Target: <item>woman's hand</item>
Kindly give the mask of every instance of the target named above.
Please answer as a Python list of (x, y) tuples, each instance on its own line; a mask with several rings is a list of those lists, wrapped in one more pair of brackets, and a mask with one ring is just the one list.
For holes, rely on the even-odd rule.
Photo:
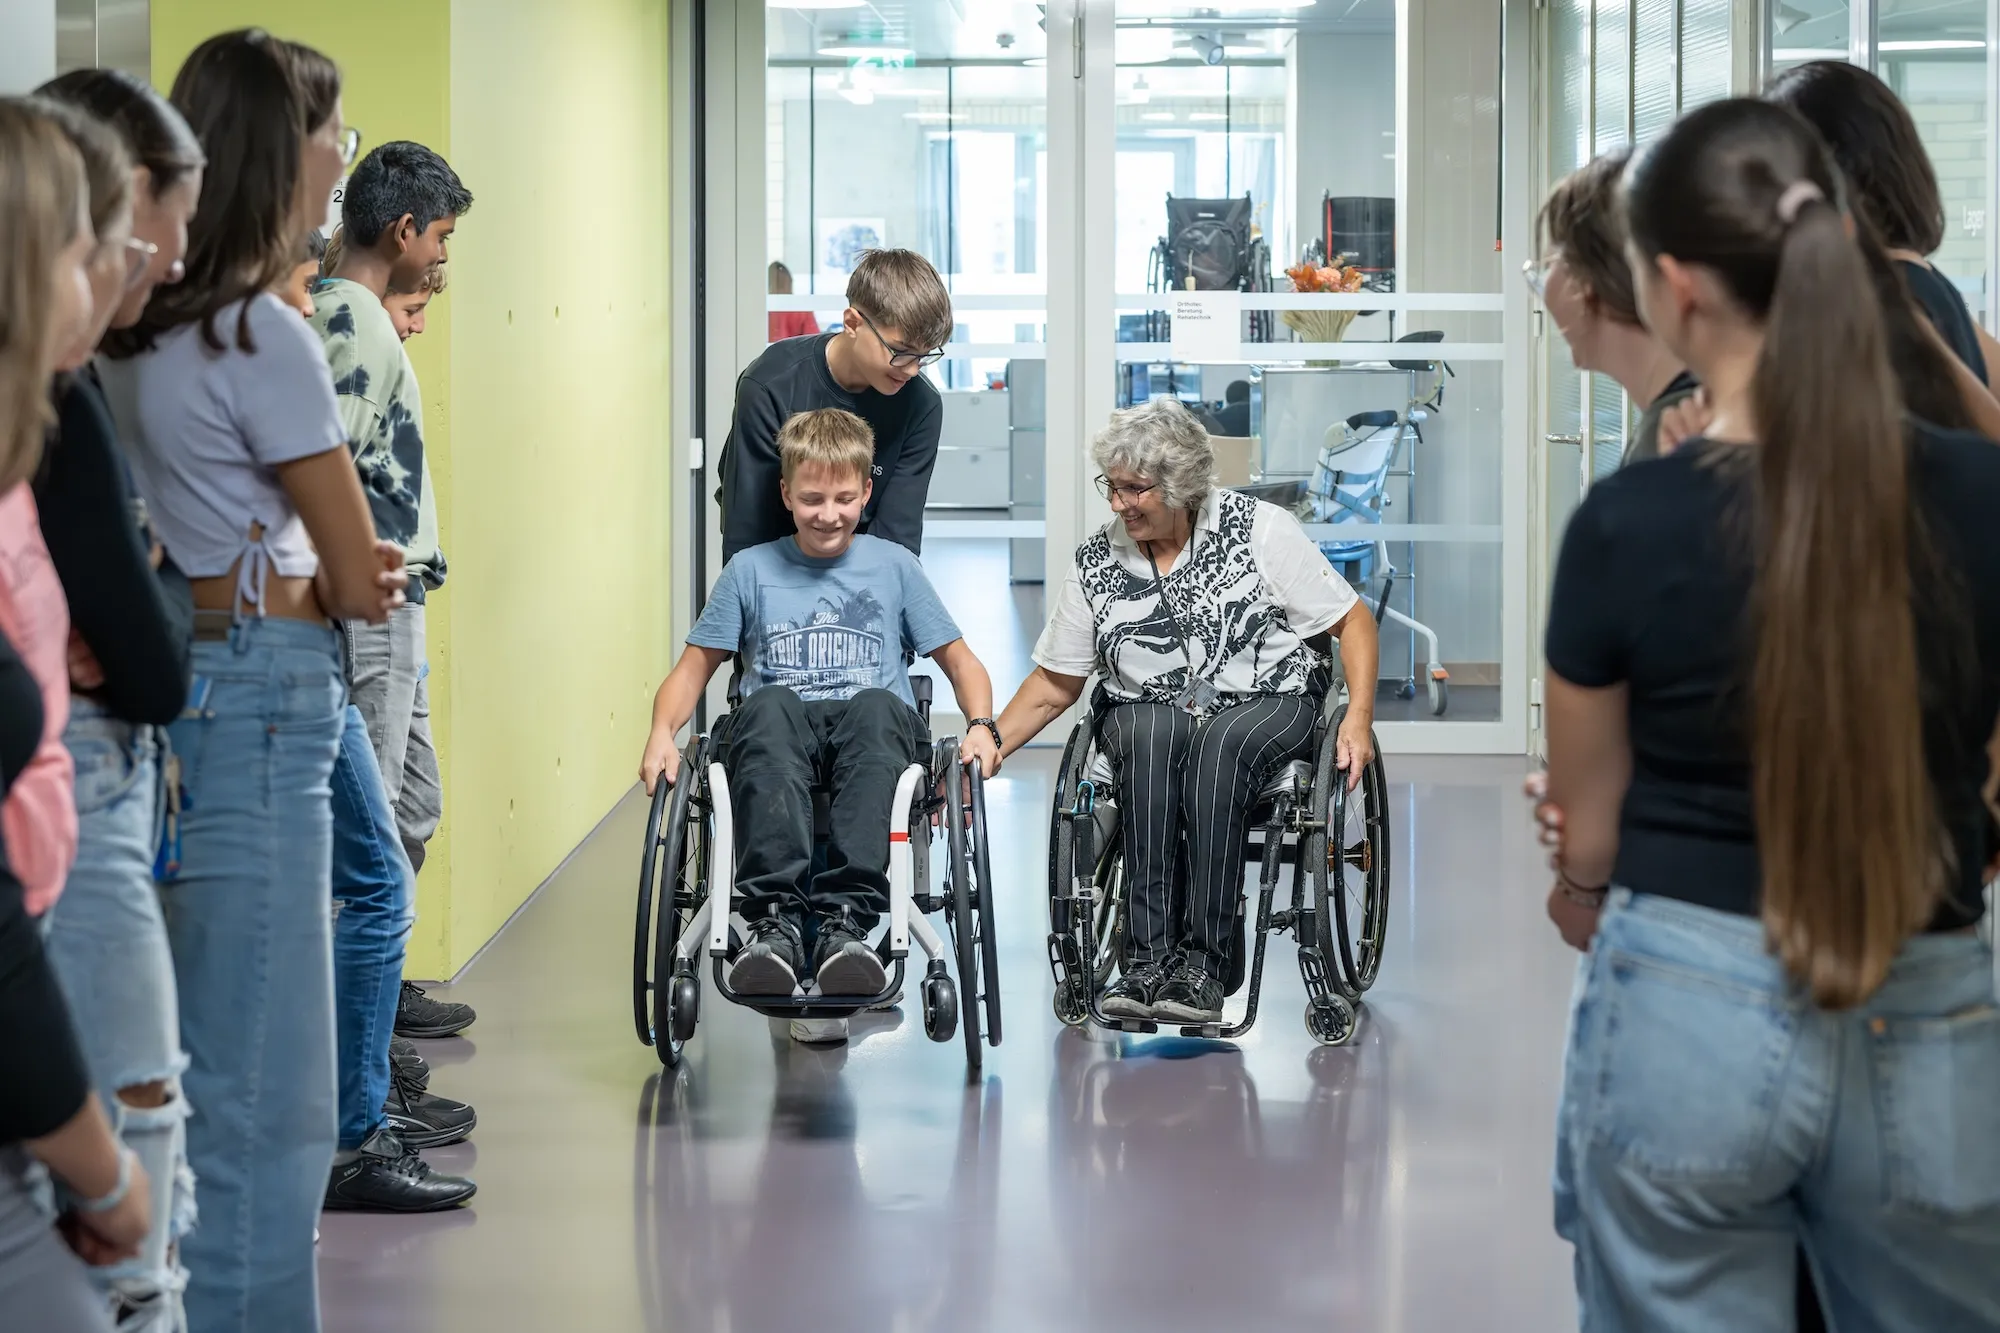
[(1570, 889), (1559, 880), (1550, 890), (1547, 901), (1547, 915), (1557, 926), (1565, 943), (1580, 951), (1588, 951), (1601, 915), (1602, 895), (1596, 895), (1596, 902), (1585, 901), (1592, 895), (1582, 894)]
[(1350, 792), (1357, 787), (1365, 770), (1372, 761), (1374, 755), (1371, 719), (1358, 715), (1351, 707), (1338, 730), (1336, 741), (1336, 767), (1347, 776), (1347, 785)]
[(655, 732), (649, 739), (642, 758), (639, 774), (648, 796), (653, 796), (662, 776), (671, 786), (677, 779), (680, 766), (680, 755), (671, 732)]
[(999, 774), (1002, 762), (997, 745), (988, 731), (982, 726), (972, 728), (960, 742), (959, 763), (966, 767), (978, 761), (981, 777), (990, 778)]
[(70, 686), (73, 691), (88, 693), (103, 688), (106, 678), (102, 667), (79, 633), (72, 627), (69, 635), (67, 661)]
[(59, 1224), (60, 1231), (71, 1248), (84, 1262), (93, 1266), (107, 1266), (136, 1256), (150, 1231), (151, 1217), (150, 1182), (142, 1165), (134, 1158), (130, 1165), (130, 1178), (127, 1192), (117, 1205), (103, 1212), (93, 1213), (75, 1209), (64, 1215)]
[(1682, 444), (1703, 434), (1713, 419), (1713, 413), (1705, 389), (1697, 389), (1694, 393), (1665, 409), (1659, 422), (1657, 442), (1659, 455), (1664, 456), (1671, 454)]
[(405, 558), (402, 549), (393, 542), (377, 541), (373, 549), (383, 568), (375, 577), (381, 619), (386, 620), (391, 613), (405, 604), (409, 576), (405, 567)]
[(1564, 848), (1564, 812), (1548, 799), (1548, 783), (1546, 772), (1535, 772), (1526, 778), (1523, 785), (1524, 794), (1534, 803), (1533, 816), (1537, 824), (1538, 839), (1543, 847), (1549, 849), (1549, 864), (1551, 869), (1559, 869)]

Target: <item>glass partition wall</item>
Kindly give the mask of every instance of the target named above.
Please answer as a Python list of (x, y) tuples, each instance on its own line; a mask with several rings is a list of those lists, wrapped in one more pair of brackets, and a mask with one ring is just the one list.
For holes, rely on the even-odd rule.
[[(1526, 743), (1532, 664), (1528, 654), (1529, 450), (1533, 402), (1528, 294), (1506, 280), (1527, 252), (1531, 212), (1533, 0), (1054, 0), (1044, 4), (911, 0), (897, 4), (771, 3), (763, 16), (763, 164), (735, 163), (760, 176), (766, 262), (783, 264), (763, 302), (772, 337), (834, 326), (855, 253), (872, 245), (905, 246), (929, 256), (950, 287), (959, 321), (945, 358), (927, 374), (946, 400), (945, 431), (927, 510), (924, 562), (1006, 697), (1027, 672), (1053, 580), (1109, 513), (1090, 485), (1089, 440), (1114, 408), (1170, 394), (1204, 416), (1217, 439), (1221, 480), (1291, 508), (1380, 615), (1384, 642), (1380, 689), (1384, 744), (1393, 751), (1520, 753)], [(1231, 337), (1197, 346), (1170, 306), (1192, 280), (1198, 294), (1226, 301)], [(1339, 290), (1325, 290), (1301, 265), (1342, 271)]]

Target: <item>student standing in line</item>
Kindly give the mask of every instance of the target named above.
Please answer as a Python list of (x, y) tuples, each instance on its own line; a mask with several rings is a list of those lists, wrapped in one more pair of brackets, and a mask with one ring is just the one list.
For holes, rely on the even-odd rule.
[(1567, 814), (1549, 912), (1570, 944), (1590, 949), (1572, 1023), (1558, 1131), (1558, 1231), (1573, 1243), (1584, 1326), (1609, 1330), (1720, 1328), (1789, 1333), (1796, 1321), (1794, 1254), (1803, 1244), (1834, 1326), (1927, 1329), (2000, 1327), (2000, 1154), (1972, 1149), (2000, 1141), (2000, 1011), (1994, 1008), (1991, 949), (1978, 937), (1993, 755), (2000, 745), (2000, 561), (1987, 535), (2000, 495), (2000, 453), (1982, 436), (1937, 429), (1905, 413), (1884, 314), (1832, 160), (1812, 128), (1786, 108), (1741, 98), (1699, 108), (1635, 160), (1623, 188), (1638, 290), (1648, 326), (1696, 371), (1714, 400), (1707, 436), (1593, 487), (1565, 533), (1548, 627), (1549, 795)]
[[(118, 1142), (90, 1080), (70, 1017), (18, 880), (0, 859), (0, 1307), (9, 1325), (50, 1333), (110, 1333), (111, 1319), (83, 1264), (113, 1264), (137, 1254), (151, 1220), (150, 1180), (135, 1154)], [(68, 136), (46, 113), (18, 99), (0, 99), (0, 264), (0, 485), (18, 485), (34, 472), (51, 419), (45, 388), (61, 354), (87, 327), (94, 306), (86, 267), (94, 245), (83, 164)], [(12, 645), (0, 635), (0, 798), (32, 760), (44, 733), (41, 688)], [(62, 1232), (51, 1224), (28, 1177), (34, 1160), (47, 1167), (69, 1193)]]
[[(33, 484), (48, 544), (71, 611), (69, 677), (74, 696), (64, 741), (75, 762), (79, 848), (63, 894), (47, 915), (47, 947), (71, 1009), (93, 1083), (115, 1114), (116, 1129), (156, 1183), (150, 1232), (139, 1256), (92, 1272), (120, 1329), (172, 1332), (183, 1327), (178, 1241), (192, 1223), (193, 1185), (186, 1169), (182, 1050), (172, 957), (154, 878), (160, 809), (160, 730), (176, 720), (188, 696), (192, 601), (187, 582), (150, 538), (90, 358), (110, 327), (136, 324), (153, 289), (178, 268), (200, 190), (203, 156), (192, 132), (162, 96), (123, 72), (81, 69), (40, 90), (65, 120), (88, 165), (98, 243), (89, 263), (96, 318), (64, 359), (56, 395), (59, 426)], [(158, 242), (138, 236), (141, 221)]]
[(842, 326), (813, 338), (794, 338), (771, 345), (739, 377), (731, 426), (719, 462), (724, 562), (749, 547), (789, 538), (795, 527), (781, 497), (777, 433), (793, 415), (835, 407), (859, 416), (872, 430), (876, 453), (870, 476), (872, 491), (856, 530), (921, 553), (923, 513), (941, 429), (942, 399), (921, 371), (941, 359), (954, 325), (949, 295), (930, 262), (911, 250), (877, 250), (864, 253), (850, 276)]
[(383, 621), (402, 601), (402, 552), (376, 540), (338, 415), (324, 353), (298, 316), (267, 290), (286, 273), (359, 139), (341, 123), (339, 71), (320, 53), (244, 29), (204, 41), (180, 68), (170, 99), (195, 131), (208, 163), (182, 283), (156, 292), (137, 326), (109, 338), (102, 378), (151, 518), (191, 583), (196, 609), (189, 704), (169, 730), (182, 778), (170, 791), (163, 903), (177, 972), (189, 1103), (188, 1154), (197, 1178), (198, 1225), (182, 1247), (191, 1274), (186, 1303), (193, 1333), (318, 1329), (314, 1229), (336, 1140), (330, 931), (331, 783), (346, 702), (339, 647), (329, 616)]
[[(328, 1209), (398, 1212), (434, 1211), (463, 1204), (477, 1191), (470, 1180), (433, 1171), (418, 1150), (462, 1141), (477, 1123), (471, 1107), (428, 1092), (428, 1071), (419, 1058), (397, 1059), (393, 1047), (407, 937), (414, 918), (414, 871), (399, 837), (398, 794), (388, 782), (362, 708), (349, 703), (334, 779), (335, 986), (341, 1111), (340, 1140), (324, 1201)], [(345, 426), (354, 441), (374, 438), (382, 419), (377, 400), (393, 399), (396, 409), (411, 413), (421, 440), (421, 399), (395, 386), (415, 386), (405, 357), (394, 382), (383, 375), (379, 355), (381, 315), (392, 295), (377, 301), (355, 282), (329, 280), (314, 286), (313, 327), (328, 349)], [(355, 655), (370, 627), (347, 627), (351, 689), (364, 693), (353, 677)], [(346, 262), (346, 249), (337, 234), (321, 259), (335, 270)], [(352, 177), (372, 191), (369, 157)], [(432, 521), (431, 560), (440, 571)]]
[[(355, 460), (380, 537), (401, 545), (413, 574), (411, 602), (384, 627), (346, 626), (350, 686), (367, 726), (402, 836), (404, 856), (417, 869), (442, 812), (405, 810), (405, 774), (412, 764), (436, 766), (430, 747), (429, 729), (413, 730), (418, 687), (426, 663), (424, 598), (441, 586), (446, 575), (424, 445), (420, 389), (383, 302), (391, 290), (416, 291), (429, 271), (448, 257), (448, 240), (474, 199), (444, 158), (422, 145), (400, 140), (375, 149), (354, 169), (344, 192), (341, 230), (329, 248), (324, 280), (315, 288), (313, 325), (325, 344)], [(404, 1037), (444, 1037), (465, 1029), (476, 1017), (468, 1005), (435, 1000), (400, 976), (394, 1030)]]

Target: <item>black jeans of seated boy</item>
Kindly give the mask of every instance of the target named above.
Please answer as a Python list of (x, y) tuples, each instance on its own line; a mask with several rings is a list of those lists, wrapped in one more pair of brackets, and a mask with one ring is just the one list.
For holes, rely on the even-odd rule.
[[(734, 712), (721, 742), (721, 760), (728, 779), (736, 842), (736, 876), (742, 914), (751, 932), (730, 971), (731, 988), (749, 995), (788, 995), (809, 976), (824, 996), (873, 996), (886, 987), (886, 971), (865, 937), (889, 907), (889, 833), (900, 821), (891, 808), (898, 779), (928, 743), (920, 717), (890, 690), (868, 688), (845, 700), (802, 700), (788, 687), (766, 686), (752, 691)], [(828, 834), (824, 869), (814, 869), (812, 793), (815, 786), (829, 793)], [(804, 947), (808, 924), (817, 928), (810, 956)]]

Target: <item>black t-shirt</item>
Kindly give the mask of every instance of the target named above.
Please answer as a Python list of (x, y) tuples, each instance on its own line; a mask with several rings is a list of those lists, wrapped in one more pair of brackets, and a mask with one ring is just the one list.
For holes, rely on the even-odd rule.
[(1898, 265), (1913, 296), (1950, 349), (1984, 384), (1988, 379), (1984, 355), (1972, 317), (1960, 293), (1947, 277), (1927, 264), (1898, 259)]
[[(21, 885), (7, 866), (0, 848), (0, 1144), (45, 1136), (65, 1123), (81, 1107), (88, 1090), (87, 1075), (63, 997), (43, 949), (39, 924), (27, 914)], [(31, 759), (40, 740), (44, 717), (41, 690), (5, 635), (0, 635), (0, 796)]]
[(941, 429), (942, 401), (937, 390), (921, 374), (892, 396), (868, 388), (855, 395), (838, 386), (827, 366), (826, 351), (836, 332), (772, 343), (739, 377), (731, 427), (719, 461), (724, 562), (745, 548), (792, 536), (796, 527), (780, 496), (781, 473), (776, 441), (780, 428), (794, 414), (826, 408), (842, 408), (862, 418), (875, 434), (874, 490), (857, 531), (893, 541), (920, 555), (924, 509)]
[[(1594, 485), (1569, 523), (1557, 568), (1545, 645), (1550, 668), (1565, 680), (1590, 689), (1626, 683), (1633, 773), (1622, 811), (1614, 881), (1624, 887), (1740, 914), (1757, 914), (1761, 879), (1753, 822), (1745, 712), (1752, 643), (1747, 617), (1753, 560), (1742, 532), (1740, 482), (1713, 465), (1716, 444), (1693, 440), (1668, 457), (1637, 464)], [(1988, 770), (1985, 748), (2000, 713), (2000, 544), (1991, 541), (1992, 515), (2000, 509), (2000, 446), (1974, 435), (1922, 427), (1912, 443), (1912, 488), (1928, 546), (1943, 578), (1918, 577), (1915, 593), (1926, 753), (1942, 816), (1954, 842), (1958, 870), (1931, 928), (1955, 930), (1980, 918), (1989, 819), (1979, 792)]]
[(188, 696), (193, 607), (188, 581), (169, 561), (157, 572), (150, 566), (149, 549), (109, 412), (95, 379), (87, 372), (69, 378), (58, 393), (58, 428), (33, 487), (45, 540), (69, 605), (72, 624), (101, 666), (106, 680), (99, 694), (110, 712), (123, 720), (165, 726), (180, 716)]

